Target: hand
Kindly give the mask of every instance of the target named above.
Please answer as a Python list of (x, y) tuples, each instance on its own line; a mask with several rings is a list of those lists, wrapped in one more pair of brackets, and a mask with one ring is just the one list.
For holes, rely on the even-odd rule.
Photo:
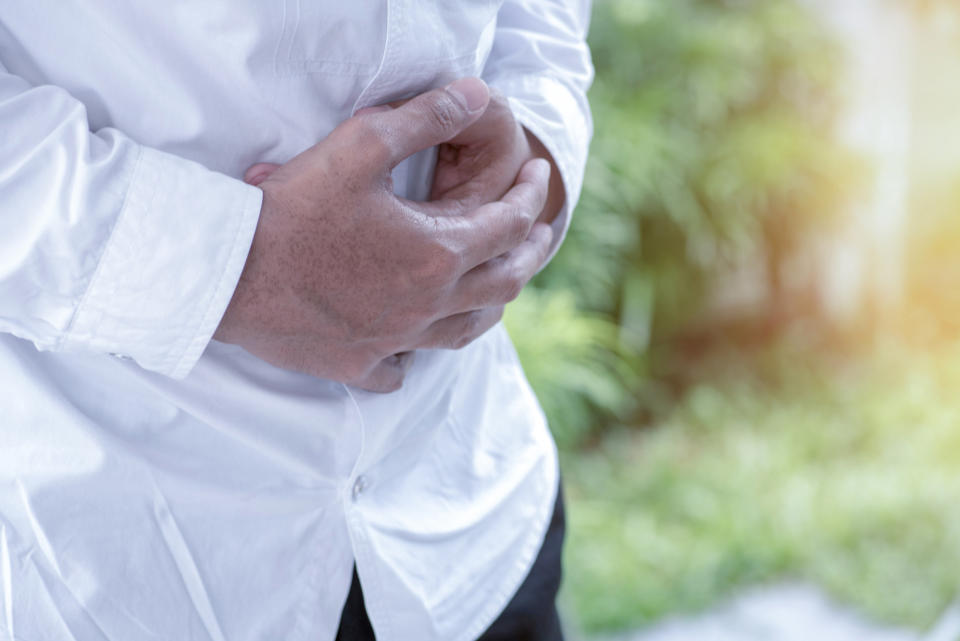
[(456, 200), (467, 210), (498, 199), (510, 188), (522, 166), (534, 157), (548, 160), (552, 166), (551, 178), (548, 198), (538, 220), (549, 223), (557, 216), (565, 197), (561, 176), (550, 154), (537, 138), (523, 128), (514, 116), (506, 97), (494, 90), (486, 110), (478, 120), (448, 141), (439, 146), (438, 156), (430, 200)]
[(215, 337), (236, 344), (275, 365), (380, 391), (389, 391), (400, 387), (412, 349), (462, 347), (498, 321), (498, 308), (514, 298), (544, 260), (553, 236), (548, 226), (534, 223), (547, 197), (550, 165), (539, 159), (525, 164), (508, 192), (495, 201), (467, 211), (451, 202), (415, 203), (397, 198), (392, 191), (390, 169), (413, 153), (450, 140), (482, 116), (489, 100), (486, 88), (480, 80), (465, 79), (417, 97), (399, 108), (361, 114), (341, 124), (324, 140), (267, 175), (247, 175), (265, 192), (260, 219), (243, 274)]
[[(524, 163), (535, 158), (543, 158), (551, 163), (551, 176), (547, 201), (537, 220), (552, 223), (566, 198), (560, 174), (552, 157), (540, 141), (517, 121), (505, 96), (494, 90), (490, 94), (489, 102), (484, 112), (475, 122), (439, 147), (430, 200), (455, 200), (466, 211), (501, 198), (512, 185)], [(248, 180), (255, 184), (274, 171), (278, 166), (260, 162), (247, 172)], [(366, 108), (360, 111), (359, 115), (379, 113), (402, 107), (408, 100), (401, 100), (385, 105)]]

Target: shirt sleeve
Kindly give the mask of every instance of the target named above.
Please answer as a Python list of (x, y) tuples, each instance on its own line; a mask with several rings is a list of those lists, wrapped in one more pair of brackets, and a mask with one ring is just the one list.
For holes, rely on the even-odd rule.
[(38, 349), (110, 354), (131, 358), (145, 368), (173, 377), (185, 376), (200, 356), (219, 323), (240, 277), (258, 220), (262, 191), (177, 156), (139, 145), (121, 132), (108, 128), (91, 133), (83, 104), (61, 89), (53, 86), (32, 86), (0, 67), (0, 261), (0, 330), (33, 342)]
[(592, 121), (586, 93), (593, 79), (593, 68), (586, 40), (590, 9), (590, 0), (506, 0), (500, 10), (490, 56), (483, 74), (484, 80), (507, 96), (518, 121), (541, 141), (553, 157), (561, 173), (567, 199), (553, 224), (555, 237), (562, 239), (570, 223), (570, 216), (581, 192), (589, 144), (593, 132)]

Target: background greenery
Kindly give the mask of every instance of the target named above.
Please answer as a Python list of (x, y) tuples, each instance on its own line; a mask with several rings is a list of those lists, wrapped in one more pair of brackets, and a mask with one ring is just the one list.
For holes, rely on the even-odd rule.
[[(570, 529), (564, 598), (575, 620), (590, 632), (643, 624), (670, 613), (702, 609), (744, 584), (786, 577), (808, 578), (877, 618), (924, 627), (960, 592), (960, 511), (960, 350), (954, 343), (960, 319), (959, 287), (958, 171), (915, 190), (910, 204), (924, 213), (911, 228), (908, 306), (881, 329), (869, 316), (851, 330), (835, 329), (818, 309), (814, 293), (787, 286), (786, 265), (811, 237), (830, 231), (871, 176), (869, 165), (835, 140), (843, 52), (812, 12), (794, 0), (596, 0), (590, 39), (598, 76), (591, 94), (596, 130), (583, 196), (564, 249), (509, 310), (506, 321), (561, 447), (569, 503)], [(763, 297), (729, 315), (714, 310), (718, 287), (745, 265), (761, 276)], [(914, 2), (917, 12), (935, 11), (936, 1)]]
[[(830, 223), (863, 166), (833, 140), (839, 51), (813, 18), (793, 1), (720, 2), (713, 0), (610, 0), (595, 4), (591, 41), (598, 76), (591, 94), (596, 131), (583, 194), (574, 225), (562, 251), (535, 284), (537, 288), (510, 310), (515, 333), (536, 318), (537, 332), (517, 337), (531, 376), (551, 413), (561, 445), (576, 446), (606, 417), (619, 416), (663, 399), (636, 397), (638, 389), (663, 393), (663, 382), (684, 343), (678, 337), (696, 329), (698, 316), (718, 273), (748, 259), (760, 262), (773, 299), (751, 322), (773, 329), (800, 303), (784, 304), (780, 269), (793, 247), (810, 229)], [(546, 304), (552, 314), (540, 314)]]
[(812, 364), (807, 349), (782, 347), (757, 357), (752, 373), (731, 377), (726, 361), (689, 388), (675, 407), (650, 430), (614, 429), (589, 450), (565, 453), (563, 462), (571, 505), (567, 593), (581, 625), (590, 630), (612, 629), (647, 623), (667, 614), (703, 609), (742, 585), (782, 578), (810, 580), (878, 620), (924, 628), (932, 624), (960, 591), (960, 510), (960, 401), (960, 349), (927, 359), (891, 346), (868, 358), (824, 357)]

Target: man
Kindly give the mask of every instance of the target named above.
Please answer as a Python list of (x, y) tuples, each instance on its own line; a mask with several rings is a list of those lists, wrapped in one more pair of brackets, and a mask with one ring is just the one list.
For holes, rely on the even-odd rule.
[(381, 640), (559, 637), (550, 627), (553, 593), (541, 594), (531, 614), (510, 612), (538, 599), (534, 581), (557, 498), (557, 458), (545, 422), (500, 325), (500, 309), (542, 265), (561, 237), (579, 190), (590, 125), (584, 93), (592, 75), (584, 39), (586, 3), (541, 0), (345, 3), (306, 0), (94, 3), (12, 0), (0, 9), (0, 384), (0, 638), (24, 641), (334, 639), (374, 633)]

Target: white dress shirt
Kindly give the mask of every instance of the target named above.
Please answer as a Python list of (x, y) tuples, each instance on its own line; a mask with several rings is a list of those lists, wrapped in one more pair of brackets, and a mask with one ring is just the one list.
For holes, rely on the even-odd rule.
[[(481, 635), (513, 595), (535, 558), (551, 513), (558, 479), (555, 447), (507, 336), (499, 326), (463, 350), (419, 352), (400, 392), (382, 396), (270, 366), (236, 347), (211, 340), (242, 270), (258, 219), (262, 192), (237, 179), (255, 161), (284, 162), (320, 139), (356, 110), (444, 85), (456, 77), (479, 74), (509, 97), (517, 118), (548, 147), (561, 169), (568, 199), (557, 225), (561, 232), (580, 189), (591, 124), (585, 94), (592, 72), (584, 39), (588, 0), (275, 0), (142, 1), (6, 0), (0, 5), (0, 639), (20, 641), (320, 641), (333, 639), (356, 562), (373, 628), (381, 641), (465, 641)], [(426, 195), (434, 157), (428, 152), (403, 163), (395, 175), (398, 192), (417, 199)]]

